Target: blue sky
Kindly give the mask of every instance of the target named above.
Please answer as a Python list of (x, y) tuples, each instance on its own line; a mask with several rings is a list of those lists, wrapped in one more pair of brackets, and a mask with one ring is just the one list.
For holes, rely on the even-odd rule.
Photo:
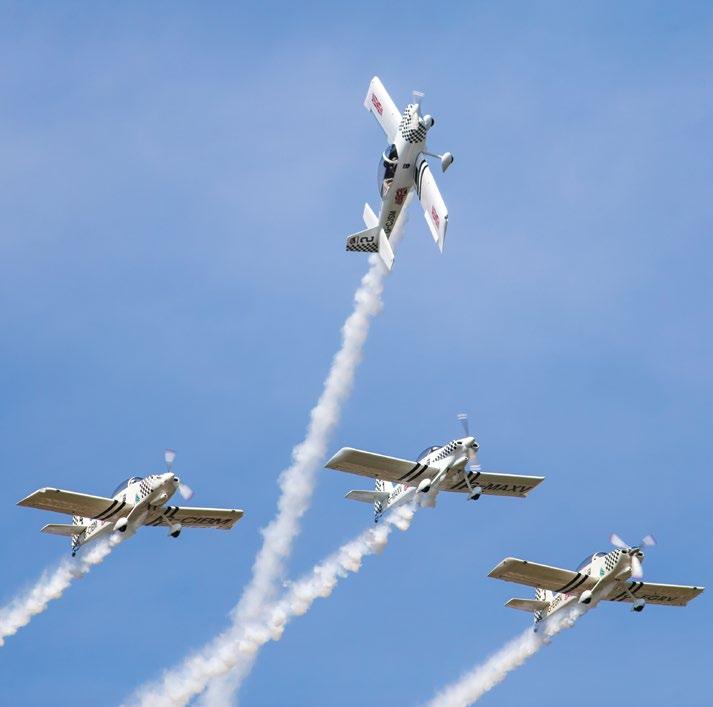
[[(507, 554), (565, 566), (606, 545), (611, 530), (633, 540), (654, 531), (660, 544), (646, 556), (650, 581), (712, 585), (710, 550), (711, 294), (713, 10), (708, 3), (516, 3), (304, 4), (166, 3), (2, 3), (0, 55), (0, 327), (0, 440), (3, 492), (0, 601), (8, 599), (68, 551), (64, 541), (37, 532), (52, 515), (16, 507), (14, 502), (44, 484), (104, 494), (129, 475), (161, 472), (164, 447), (178, 450), (176, 469), (196, 491), (194, 504), (242, 506), (247, 516), (231, 533), (185, 532), (177, 542), (150, 528), (125, 545), (2, 648), (0, 678), (6, 704), (114, 704), (221, 630), (247, 579), (262, 527), (275, 511), (276, 477), (301, 437), (367, 261), (343, 252), (344, 237), (360, 228), (364, 200), (376, 206), (376, 167), (384, 137), (361, 105), (371, 75), (379, 74), (399, 105), (419, 88), (436, 122), (430, 148), (454, 151), (456, 163), (439, 181), (451, 216), (446, 252), (440, 257), (415, 206), (344, 417), (330, 448), (356, 446), (405, 457), (459, 434), (455, 414), (467, 409), (487, 468), (548, 476), (527, 501), (441, 497), (435, 511), (419, 513), (411, 529), (289, 628), (280, 644), (267, 645), (241, 696), (243, 705), (417, 705), (525, 627), (528, 617), (502, 606), (518, 589), (486, 578), (489, 570)], [(483, 705), (596, 703), (611, 691), (619, 703), (708, 705), (711, 604), (706, 593), (685, 610), (650, 607), (639, 616), (618, 605), (600, 606), (481, 701)], [(297, 575), (369, 524), (369, 510), (341, 498), (360, 481), (324, 470), (291, 565)]]

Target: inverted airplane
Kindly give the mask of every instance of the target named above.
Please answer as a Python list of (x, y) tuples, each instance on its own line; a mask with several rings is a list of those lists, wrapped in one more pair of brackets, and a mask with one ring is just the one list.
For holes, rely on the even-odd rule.
[(642, 582), (643, 574), (644, 547), (655, 545), (654, 537), (648, 534), (638, 546), (628, 546), (617, 534), (612, 534), (609, 539), (616, 548), (608, 552), (597, 552), (586, 558), (575, 571), (550, 566), (510, 557), (505, 559), (489, 573), (491, 577), (535, 588), (535, 599), (512, 598), (505, 605), (511, 608), (533, 613), (535, 624), (577, 602), (585, 606), (603, 600), (632, 603), (632, 611), (641, 612), (647, 603), (669, 606), (684, 606), (704, 591), (703, 587)]
[(382, 201), (378, 218), (367, 202), (364, 207), (363, 218), (367, 229), (347, 237), (346, 251), (378, 253), (388, 269), (393, 266), (394, 256), (390, 236), (399, 219), (409, 192), (415, 187), (430, 231), (440, 251), (443, 250), (448, 220), (448, 212), (426, 159), (426, 155), (439, 158), (443, 173), (453, 163), (453, 155), (448, 152), (438, 156), (426, 150), (426, 135), (435, 122), (431, 115), (420, 115), (420, 104), (423, 94), (414, 91), (412, 100), (401, 114), (378, 77), (374, 76), (371, 80), (364, 105), (374, 116), (386, 134), (388, 145), (379, 163), (378, 182), (379, 193)]
[(439, 491), (448, 491), (468, 494), (468, 499), (477, 500), (482, 494), (525, 498), (528, 493), (543, 481), (544, 477), (513, 475), (481, 470), (477, 455), (479, 445), (469, 431), (467, 415), (463, 413), (457, 415), (463, 426), (466, 436), (441, 446), (431, 446), (424, 450), (415, 461), (411, 461), (346, 447), (341, 449), (326, 464), (327, 468), (375, 478), (375, 490), (351, 490), (346, 495), (347, 499), (373, 504), (376, 523), (388, 509), (411, 502), (417, 502), (424, 506), (434, 507)]
[(230, 529), (244, 514), (242, 510), (235, 509), (170, 506), (166, 505), (177, 490), (187, 500), (194, 493), (171, 471), (176, 453), (172, 450), (165, 450), (166, 473), (144, 477), (132, 477), (121, 483), (110, 497), (97, 496), (47, 487), (38, 490), (21, 500), (18, 505), (63, 513), (72, 516), (72, 524), (47, 524), (40, 532), (71, 537), (72, 557), (80, 547), (111, 532), (132, 533), (143, 525), (169, 527), (169, 536), (177, 538), (184, 527)]

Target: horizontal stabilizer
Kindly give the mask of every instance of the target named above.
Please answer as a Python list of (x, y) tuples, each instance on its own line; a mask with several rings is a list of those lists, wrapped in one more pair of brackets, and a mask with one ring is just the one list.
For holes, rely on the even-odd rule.
[(79, 535), (86, 530), (88, 526), (84, 525), (62, 524), (46, 524), (40, 531), (44, 533), (70, 537), (75, 535)]
[(394, 253), (390, 243), (389, 239), (382, 229), (379, 236), (379, 250), (378, 248), (379, 255), (387, 269), (391, 270), (394, 260)]
[(544, 609), (548, 606), (547, 602), (538, 600), (514, 598), (511, 598), (505, 605), (507, 607), (523, 611), (530, 612), (540, 611)]
[(366, 229), (357, 233), (348, 236), (346, 244), (346, 250), (350, 252), (360, 252), (375, 253), (379, 252), (379, 229), (378, 225), (374, 227)]
[(366, 226), (369, 229), (376, 227), (378, 224), (378, 218), (368, 203), (365, 203), (364, 208), (363, 215), (363, 219)]
[(387, 492), (383, 492), (367, 490), (351, 490), (346, 494), (345, 498), (352, 500), (371, 504), (385, 501), (391, 495)]

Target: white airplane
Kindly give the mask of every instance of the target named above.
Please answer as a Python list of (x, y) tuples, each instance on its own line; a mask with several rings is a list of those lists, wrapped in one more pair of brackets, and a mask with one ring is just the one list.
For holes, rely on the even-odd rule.
[(447, 210), (425, 157), (427, 155), (440, 159), (443, 173), (453, 163), (453, 156), (449, 151), (440, 156), (426, 151), (426, 134), (435, 122), (431, 115), (420, 115), (420, 104), (423, 94), (415, 91), (411, 102), (401, 114), (377, 76), (371, 80), (364, 105), (374, 116), (384, 131), (389, 144), (384, 152), (379, 165), (378, 186), (382, 204), (378, 218), (367, 202), (364, 207), (363, 218), (367, 229), (347, 237), (346, 251), (378, 253), (388, 269), (392, 267), (394, 256), (389, 237), (398, 220), (410, 190), (415, 187), (430, 231), (439, 249), (443, 250), (448, 218)]
[(21, 506), (30, 507), (72, 515), (72, 524), (49, 524), (44, 526), (40, 532), (71, 537), (72, 557), (81, 546), (114, 531), (124, 533), (128, 530), (133, 533), (142, 525), (167, 526), (171, 537), (178, 538), (183, 527), (230, 529), (244, 514), (242, 510), (230, 509), (169, 506), (165, 505), (177, 490), (187, 500), (194, 494), (171, 470), (176, 453), (172, 450), (166, 450), (165, 457), (167, 472), (163, 474), (129, 478), (117, 487), (110, 498), (46, 487), (38, 490), (17, 503)]
[(608, 552), (598, 552), (586, 558), (575, 571), (563, 569), (510, 557), (505, 559), (489, 573), (491, 577), (535, 588), (535, 600), (512, 598), (506, 603), (508, 607), (533, 613), (535, 624), (575, 602), (586, 605), (603, 600), (632, 603), (632, 611), (641, 612), (647, 603), (674, 606), (683, 606), (704, 591), (704, 587), (657, 584), (642, 581), (644, 552), (641, 548), (655, 545), (654, 537), (648, 534), (638, 546), (628, 546), (617, 534), (611, 534), (610, 540), (616, 549)]
[(415, 462), (345, 447), (338, 451), (326, 464), (327, 468), (348, 472), (375, 479), (375, 490), (351, 490), (346, 495), (347, 499), (373, 504), (376, 523), (388, 509), (410, 502), (419, 502), (422, 506), (435, 507), (438, 491), (449, 491), (467, 493), (470, 500), (477, 500), (482, 494), (517, 497), (524, 497), (545, 478), (540, 476), (521, 476), (482, 471), (477, 458), (478, 444), (469, 432), (467, 415), (462, 413), (458, 415), (467, 437), (454, 440), (445, 445), (428, 447), (420, 454)]

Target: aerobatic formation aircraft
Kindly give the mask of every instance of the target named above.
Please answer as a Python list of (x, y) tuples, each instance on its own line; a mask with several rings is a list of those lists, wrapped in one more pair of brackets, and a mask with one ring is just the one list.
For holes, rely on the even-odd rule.
[(467, 416), (462, 413), (457, 416), (463, 426), (466, 436), (443, 445), (429, 447), (420, 454), (415, 462), (345, 447), (338, 451), (326, 464), (327, 468), (375, 478), (375, 490), (351, 490), (346, 495), (347, 499), (374, 504), (375, 523), (389, 509), (415, 500), (425, 506), (434, 507), (439, 490), (466, 493), (471, 500), (477, 500), (482, 494), (515, 497), (525, 497), (529, 492), (543, 481), (544, 477), (512, 475), (481, 470), (477, 456), (479, 445), (470, 434)]
[(505, 559), (489, 573), (491, 577), (535, 588), (535, 599), (512, 598), (506, 603), (508, 607), (533, 613), (535, 624), (576, 602), (586, 605), (603, 600), (632, 603), (632, 611), (641, 612), (647, 603), (671, 606), (683, 606), (704, 591), (704, 587), (649, 583), (642, 581), (644, 552), (642, 548), (656, 544), (653, 536), (647, 535), (638, 546), (628, 546), (617, 534), (612, 534), (609, 539), (616, 548), (608, 552), (598, 552), (586, 558), (575, 571), (550, 566), (510, 557)]
[(166, 473), (144, 477), (131, 477), (119, 485), (109, 498), (47, 487), (38, 490), (17, 503), (21, 506), (30, 507), (72, 515), (72, 524), (49, 524), (42, 527), (42, 532), (70, 537), (73, 557), (80, 546), (97, 539), (113, 531), (124, 533), (128, 530), (133, 532), (143, 525), (168, 527), (170, 537), (178, 537), (183, 527), (229, 529), (243, 516), (243, 510), (216, 508), (184, 507), (165, 505), (178, 489), (184, 499), (189, 499), (193, 492), (171, 470), (176, 453), (172, 450), (165, 450)]
[(447, 210), (425, 156), (440, 158), (443, 173), (453, 163), (453, 156), (449, 151), (440, 156), (426, 151), (426, 134), (435, 122), (431, 115), (420, 115), (420, 104), (423, 94), (414, 91), (412, 101), (401, 114), (378, 77), (374, 76), (371, 80), (364, 105), (374, 116), (384, 131), (389, 144), (383, 154), (379, 164), (378, 181), (379, 194), (382, 201), (378, 218), (367, 202), (364, 207), (363, 218), (367, 229), (347, 237), (346, 251), (378, 252), (386, 267), (391, 269), (395, 257), (389, 238), (398, 220), (410, 190), (415, 188), (431, 233), (439, 249), (443, 250), (448, 220)]

